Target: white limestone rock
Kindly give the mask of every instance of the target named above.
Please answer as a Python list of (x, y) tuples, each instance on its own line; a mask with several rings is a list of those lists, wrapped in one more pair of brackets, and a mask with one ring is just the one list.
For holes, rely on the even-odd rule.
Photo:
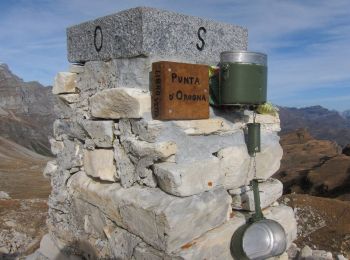
[(233, 189), (249, 183), (249, 176), (248, 174), (250, 161), (250, 157), (247, 150), (246, 144), (240, 144), (242, 145), (230, 146), (222, 149), (217, 152), (216, 155), (220, 160), (221, 168), (225, 177), (224, 178), (224, 185), (226, 189)]
[(72, 141), (67, 139), (63, 139), (63, 142), (64, 148), (61, 152), (57, 154), (57, 161), (60, 169), (66, 169), (68, 170), (75, 167), (79, 167), (83, 166), (83, 148), (82, 144), (78, 141), (76, 140)]
[(52, 91), (53, 94), (57, 94), (74, 93), (76, 92), (76, 75), (75, 73), (67, 72), (59, 72), (56, 76), (54, 80), (54, 83)]
[(113, 145), (114, 149), (114, 153), (117, 170), (117, 176), (119, 177), (122, 187), (126, 188), (131, 187), (138, 179), (139, 181), (139, 177), (136, 173), (136, 169), (134, 165), (131, 161), (130, 158), (124, 148), (120, 144), (118, 139), (116, 139)]
[[(256, 123), (260, 123), (261, 125), (261, 129), (265, 131), (277, 132), (281, 131), (280, 124), (280, 119), (278, 114), (274, 115), (270, 115), (266, 114), (267, 115), (260, 114), (256, 114), (256, 118), (255, 119)], [(247, 111), (248, 110), (244, 111), (244, 113), (246, 116), (246, 122), (249, 123), (253, 123), (253, 112), (251, 111)]]
[(85, 72), (84, 71), (84, 65), (76, 64), (71, 64), (69, 68), (69, 72), (73, 73), (77, 73), (77, 74)]
[(170, 194), (182, 197), (189, 196), (207, 191), (223, 184), (224, 180), (224, 175), (220, 168), (220, 161), (215, 157), (207, 160), (184, 164), (168, 163), (158, 163), (154, 165), (154, 172), (157, 178), (157, 182), (162, 190)]
[(218, 134), (231, 133), (236, 131), (243, 127), (243, 123), (238, 123), (234, 124), (230, 123), (222, 118), (209, 118), (211, 119), (198, 120), (174, 121), (174, 124), (182, 129), (188, 135), (205, 135)]
[(49, 178), (56, 172), (58, 168), (57, 161), (55, 160), (51, 160), (49, 161), (48, 161), (45, 168), (44, 167), (43, 175), (44, 177)]
[(279, 136), (275, 135), (269, 138), (268, 135), (262, 135), (261, 139), (264, 140), (266, 137), (266, 144), (262, 140), (261, 148), (261, 152), (256, 154), (256, 161), (257, 177), (262, 179), (266, 179), (270, 177), (277, 172), (280, 167), (280, 162), (282, 158), (283, 154), (283, 150), (279, 142)]
[(140, 119), (142, 120), (132, 119), (134, 120), (130, 120), (130, 121), (132, 128), (132, 132), (141, 140), (153, 143), (154, 141), (155, 143), (157, 139), (161, 134), (163, 129), (167, 123), (162, 121), (156, 120), (148, 120)]
[(66, 102), (70, 104), (75, 103), (77, 103), (79, 101), (80, 95), (75, 93), (71, 94), (59, 94), (59, 98)]
[(135, 248), (133, 256), (135, 260), (168, 260), (172, 259), (170, 257), (166, 258), (165, 253), (158, 250), (157, 250), (144, 243), (142, 243)]
[(113, 132), (113, 128), (114, 122), (112, 121), (99, 121), (84, 120), (81, 124), (91, 138), (94, 143), (97, 147), (104, 148), (111, 148), (113, 145), (113, 141), (114, 137)]
[(98, 178), (102, 180), (114, 182), (117, 178), (116, 166), (114, 164), (114, 154), (113, 150), (109, 149), (100, 149), (90, 150), (84, 149), (84, 169), (87, 175), (92, 176), (90, 177)]
[(135, 167), (135, 172), (133, 172), (135, 179), (139, 184), (144, 185), (151, 187), (156, 187), (157, 183), (154, 175), (151, 169), (152, 165), (157, 161), (166, 161), (170, 157), (175, 155), (177, 148), (175, 143), (170, 141), (164, 142), (150, 143), (143, 141), (137, 140), (135, 137), (131, 136), (124, 139), (122, 143), (124, 150), (128, 153), (128, 157)]
[[(154, 165), (154, 172), (157, 177), (159, 185), (164, 191), (177, 196), (187, 196), (202, 192), (218, 185), (223, 185), (227, 189), (235, 189), (248, 184), (254, 175), (253, 168), (253, 158), (248, 155), (246, 144), (239, 141), (234, 145), (227, 144), (227, 146), (214, 153), (217, 158), (212, 156), (205, 159), (198, 159), (194, 161), (181, 161), (176, 164), (167, 163)], [(264, 140), (262, 144), (262, 152), (258, 153), (256, 158), (257, 168), (257, 177), (267, 179), (277, 171), (279, 167), (282, 155), (282, 151), (277, 134), (268, 134), (264, 133)], [(207, 136), (208, 145), (201, 143), (201, 152), (204, 153), (211, 149), (210, 144), (213, 136)], [(176, 155), (178, 160), (183, 150), (179, 150)], [(180, 148), (183, 149), (184, 147), (180, 139)], [(197, 149), (197, 147), (193, 146), (187, 149)], [(234, 137), (241, 137), (237, 133)], [(178, 138), (174, 139), (178, 145)], [(195, 153), (194, 157), (198, 156)]]
[[(217, 228), (210, 231), (198, 238), (193, 240), (175, 252), (170, 255), (178, 259), (232, 259), (230, 249), (231, 237), (238, 228), (246, 223), (246, 216), (238, 212), (236, 212), (234, 216), (226, 223)], [(293, 211), (292, 209), (286, 206), (280, 206), (275, 208), (274, 208), (265, 215), (266, 218), (275, 220), (281, 224), (285, 230), (287, 235), (287, 242), (288, 247), (296, 237), (296, 222)]]
[[(261, 208), (265, 208), (271, 205), (278, 199), (282, 196), (283, 190), (283, 184), (279, 180), (275, 179), (267, 179), (265, 182), (259, 183), (260, 198)], [(234, 190), (229, 190), (229, 192), (232, 196), (232, 205), (233, 209), (242, 210), (255, 211), (254, 196), (251, 186), (244, 186)]]
[[(63, 259), (72, 260), (76, 260), (80, 259), (76, 256), (68, 256), (61, 252), (60, 248), (57, 246), (50, 234), (45, 234), (47, 235), (44, 235), (40, 243), (40, 247), (38, 251), (38, 253), (45, 257), (43, 259), (54, 260), (65, 260)], [(42, 259), (42, 258), (36, 258), (38, 259)]]
[(53, 138), (49, 138), (49, 141), (51, 146), (51, 150), (52, 154), (56, 155), (63, 151), (64, 147), (64, 145), (63, 141), (58, 141)]
[(105, 184), (97, 182), (87, 176), (82, 171), (72, 176), (67, 183), (71, 194), (96, 206), (101, 210), (113, 221), (118, 225), (132, 233), (140, 237), (147, 243), (160, 250), (171, 252), (177, 249), (208, 231), (219, 226), (225, 222), (230, 211), (231, 198), (224, 189), (217, 189), (189, 197), (184, 198), (180, 198), (169, 195), (157, 189), (134, 186), (124, 190), (118, 183), (110, 184)]
[(312, 251), (313, 251), (310, 247), (306, 245), (306, 247), (305, 245), (301, 251), (301, 256), (300, 254), (301, 259), (313, 258), (312, 257)]
[(57, 98), (55, 103), (54, 104), (54, 112), (57, 118), (62, 119), (71, 119), (75, 113), (76, 105), (75, 103), (70, 104), (66, 102), (59, 98)]
[(72, 139), (76, 138), (80, 140), (84, 140), (86, 137), (86, 133), (82, 127), (77, 121), (73, 120), (59, 119), (54, 120), (53, 129), (54, 137), (57, 139), (62, 139), (64, 135), (65, 136)]
[(123, 145), (127, 152), (128, 152), (140, 158), (148, 156), (149, 157), (153, 157), (159, 159), (163, 159), (167, 158), (172, 155), (175, 155), (177, 150), (177, 146), (175, 142), (169, 141), (164, 142), (150, 143), (143, 141), (138, 140), (135, 138), (131, 137), (124, 139)]
[(104, 231), (106, 235), (109, 242), (110, 247), (112, 251), (113, 257), (116, 259), (131, 259), (132, 256), (135, 248), (142, 240), (136, 236), (121, 228), (109, 226), (104, 227)]
[(145, 113), (151, 113), (151, 97), (148, 91), (132, 88), (114, 88), (112, 89), (107, 89), (97, 93), (90, 98), (90, 103), (92, 116), (96, 118), (121, 119), (119, 118), (142, 118)]
[(0, 191), (0, 200), (2, 200), (11, 199), (10, 195), (7, 193), (3, 191)]
[(332, 254), (333, 253), (322, 250), (312, 250), (312, 257), (313, 259), (322, 260), (332, 260), (334, 259)]

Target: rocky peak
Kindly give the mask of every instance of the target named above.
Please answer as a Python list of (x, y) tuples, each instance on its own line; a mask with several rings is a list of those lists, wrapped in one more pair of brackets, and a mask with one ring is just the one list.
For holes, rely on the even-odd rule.
[(51, 92), (52, 87), (45, 87), (38, 82), (25, 82), (20, 78), (12, 73), (7, 64), (0, 64), (0, 135), (16, 142), (26, 147), (46, 154), (49, 150), (48, 136), (52, 134), (52, 125), (55, 118), (54, 108), (55, 98)]
[(319, 140), (312, 137), (308, 131), (304, 129), (298, 130), (281, 136), (281, 142), (284, 152), (280, 169), (274, 176), (284, 183), (284, 193), (306, 193), (319, 196), (342, 197), (349, 193), (350, 183), (349, 173), (350, 169), (350, 157), (343, 154), (341, 147), (334, 142), (326, 140)]
[(282, 132), (283, 134), (296, 131), (298, 129), (302, 128), (306, 128), (315, 138), (325, 140), (329, 140), (336, 141), (339, 145), (344, 146), (350, 143), (350, 120), (348, 120), (342, 115), (337, 111), (329, 110), (321, 106), (311, 106), (313, 107), (300, 108), (296, 108), (280, 107), (280, 115)]

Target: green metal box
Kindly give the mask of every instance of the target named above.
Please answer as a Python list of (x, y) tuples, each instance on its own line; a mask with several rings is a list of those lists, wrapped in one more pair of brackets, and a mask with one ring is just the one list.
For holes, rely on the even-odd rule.
[(257, 105), (265, 103), (267, 98), (267, 56), (261, 53), (241, 51), (232, 51), (230, 52), (225, 52), (221, 53), (220, 72), (219, 80), (218, 99), (219, 105)]

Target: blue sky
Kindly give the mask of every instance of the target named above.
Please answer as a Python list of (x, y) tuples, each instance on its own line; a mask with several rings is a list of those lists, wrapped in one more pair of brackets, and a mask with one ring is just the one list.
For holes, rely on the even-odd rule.
[(262, 0), (220, 0), (212, 1), (206, 0), (178, 1), (164, 0), (147, 1), (95, 0), (0, 0), (0, 61), (8, 64), (13, 72), (26, 81), (37, 80), (46, 85), (51, 85), (55, 74), (59, 71), (66, 71), (68, 67), (66, 55), (66, 27), (85, 21), (136, 6), (150, 6), (235, 24), (247, 27), (249, 32), (249, 50), (267, 53), (269, 60), (269, 81), (268, 86), (269, 100), (279, 105), (300, 107), (304, 106), (321, 105), (331, 109), (343, 110), (350, 109), (350, 0), (306, 0), (302, 1)]

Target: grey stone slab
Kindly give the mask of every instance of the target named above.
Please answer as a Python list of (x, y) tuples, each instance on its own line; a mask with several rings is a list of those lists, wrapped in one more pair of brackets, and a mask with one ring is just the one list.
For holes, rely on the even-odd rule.
[(218, 62), (220, 52), (224, 51), (237, 49), (244, 50), (247, 48), (247, 29), (240, 26), (232, 25), (201, 18), (181, 14), (147, 7), (137, 7), (73, 26), (67, 29), (68, 59), (71, 62), (83, 62), (95, 60), (103, 60), (105, 61), (116, 58), (127, 58), (141, 56), (150, 56), (154, 55), (166, 57), (175, 57), (182, 58), (187, 61), (198, 63), (206, 63), (210, 64)]
[[(259, 184), (260, 198), (261, 208), (265, 208), (269, 206), (279, 199), (282, 195), (283, 191), (283, 184), (279, 180), (270, 178), (263, 182)], [(234, 209), (241, 210), (255, 211), (254, 197), (253, 192), (251, 186), (244, 186), (234, 190), (229, 190), (229, 192), (232, 196), (233, 202), (232, 200), (232, 205)]]
[(207, 232), (225, 223), (230, 210), (231, 198), (226, 191), (222, 188), (201, 193), (201, 194), (183, 198), (172, 196), (161, 191), (161, 189), (135, 186), (125, 189), (121, 187), (118, 183), (109, 184), (97, 182), (87, 176), (82, 171), (73, 175), (69, 180), (67, 184), (73, 197), (76, 197), (98, 207), (102, 211), (114, 222), (121, 227), (141, 238), (147, 243), (157, 249), (162, 250), (168, 253), (177, 250), (187, 243)]
[[(244, 215), (238, 212), (237, 211), (232, 219), (224, 224), (216, 228), (211, 230), (200, 237), (190, 242), (187, 247), (183, 247), (172, 254), (182, 260), (189, 259), (233, 259), (230, 250), (230, 245), (232, 236), (239, 227), (245, 224), (248, 218), (249, 214)], [(279, 206), (277, 207), (272, 207), (264, 211), (264, 216), (268, 219), (274, 220), (281, 224), (286, 233), (287, 243), (287, 249), (296, 237), (296, 221), (293, 210), (292, 208), (285, 206)], [(235, 260), (241, 260), (236, 258), (235, 258)]]

